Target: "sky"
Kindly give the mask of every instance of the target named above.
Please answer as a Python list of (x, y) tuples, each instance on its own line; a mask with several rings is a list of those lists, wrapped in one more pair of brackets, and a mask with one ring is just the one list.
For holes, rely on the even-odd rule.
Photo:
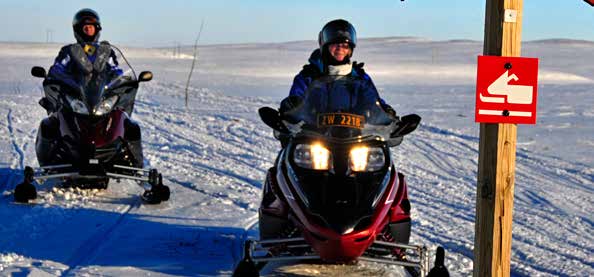
[[(485, 0), (415, 0), (337, 1), (333, 0), (319, 1), (308, 0), (292, 1), (264, 0), (226, 0), (208, 1), (174, 0), (160, 1), (152, 0), (138, 1), (134, 0), (120, 1), (107, 0), (95, 1), (84, 1), (0, 0), (0, 41), (69, 42), (74, 41), (71, 25), (72, 16), (81, 8), (92, 8), (100, 14), (103, 28), (102, 38), (115, 44), (141, 46), (167, 46), (177, 44), (193, 44), (203, 20), (204, 27), (199, 44), (215, 44), (315, 40), (319, 31), (325, 22), (339, 18), (347, 19), (354, 25), (360, 38), (371, 37), (412, 36), (438, 40), (461, 39), (482, 40), (484, 31)], [(562, 38), (594, 41), (594, 9), (582, 0), (525, 0), (524, 5), (523, 40)]]

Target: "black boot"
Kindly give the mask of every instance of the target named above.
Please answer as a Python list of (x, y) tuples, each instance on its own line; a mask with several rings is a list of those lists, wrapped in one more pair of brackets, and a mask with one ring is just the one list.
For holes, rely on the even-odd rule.
[(41, 122), (39, 127), (37, 136), (36, 141), (36, 153), (38, 161), (40, 166), (43, 166), (57, 163), (57, 158), (56, 156), (60, 137), (59, 122), (57, 118), (53, 117), (48, 117)]
[(134, 167), (141, 168), (143, 167), (144, 162), (141, 139), (141, 131), (139, 125), (131, 120), (128, 119), (124, 122), (125, 126), (125, 131), (124, 138), (128, 143), (128, 148), (129, 152), (132, 156), (130, 161)]
[(131, 162), (133, 167), (140, 168), (142, 168), (144, 163), (143, 156), (142, 146), (141, 141), (129, 141), (128, 144), (128, 148), (129, 152), (131, 155), (131, 157), (129, 157), (130, 161)]
[(427, 277), (449, 277), (449, 272), (444, 264), (445, 254), (443, 247), (438, 247), (436, 253), (435, 261), (434, 266), (430, 271)]

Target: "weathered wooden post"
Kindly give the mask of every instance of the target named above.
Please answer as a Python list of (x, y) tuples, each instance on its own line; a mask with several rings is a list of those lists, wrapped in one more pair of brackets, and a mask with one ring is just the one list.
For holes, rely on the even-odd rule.
[[(509, 123), (480, 123), (479, 161), (476, 208), (474, 262), (473, 276), (510, 276), (510, 267), (512, 232), (512, 217), (514, 194), (517, 125)], [(498, 56), (520, 56), (521, 46), (522, 14), (523, 0), (486, 0), (484, 48), (483, 55)]]

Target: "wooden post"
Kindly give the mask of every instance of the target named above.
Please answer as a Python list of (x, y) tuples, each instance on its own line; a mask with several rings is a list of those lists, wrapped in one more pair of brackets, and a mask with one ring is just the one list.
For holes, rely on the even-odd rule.
[[(479, 160), (476, 209), (474, 261), (473, 276), (510, 276), (510, 269), (512, 232), (512, 218), (514, 190), (517, 124), (504, 124), (480, 123)], [(507, 56), (520, 56), (521, 46), (521, 32), (523, 0), (486, 0), (484, 55)], [(506, 15), (505, 10), (515, 10), (515, 22), (506, 22), (514, 19), (503, 20)], [(513, 12), (506, 14), (513, 17)]]

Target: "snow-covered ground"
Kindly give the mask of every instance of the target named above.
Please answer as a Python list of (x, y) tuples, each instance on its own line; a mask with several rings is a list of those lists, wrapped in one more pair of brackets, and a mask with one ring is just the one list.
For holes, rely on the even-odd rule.
[[(173, 58), (170, 49), (123, 48), (124, 53), (137, 71), (152, 70), (156, 78), (141, 85), (133, 118), (141, 123), (147, 164), (162, 171), (172, 191), (171, 201), (157, 206), (143, 205), (138, 197), (142, 189), (130, 182), (112, 183), (106, 191), (74, 190), (41, 186), (40, 196), (35, 205), (12, 204), (12, 192), (25, 165), (36, 165), (34, 143), (37, 125), (46, 113), (37, 103), (41, 95), (40, 80), (30, 76), (30, 68), (35, 65), (49, 66), (61, 45), (0, 43), (0, 193), (0, 275), (111, 275), (229, 275), (240, 256), (241, 241), (254, 234), (261, 184), (279, 148), (270, 131), (257, 117), (257, 108), (267, 105), (275, 107), (287, 93), (293, 78), (316, 45), (314, 40), (275, 44), (216, 45), (200, 47), (198, 63), (191, 82), (189, 109), (184, 107), (185, 82), (191, 62), (191, 47), (181, 57)], [(482, 52), (482, 43), (471, 41), (432, 41), (416, 38), (383, 38), (362, 40), (355, 51), (355, 60), (364, 61), (381, 94), (400, 114), (417, 113), (423, 117), (423, 125), (393, 152), (398, 168), (407, 175), (413, 210), (413, 242), (425, 244), (433, 249), (439, 244), (446, 248), (448, 267), (453, 276), (469, 276), (472, 270), (478, 143), (478, 124), (474, 123), (474, 86), (477, 56)], [(594, 272), (594, 76), (594, 42), (548, 40), (523, 43), (523, 56), (540, 57), (538, 125), (519, 125), (512, 252), (512, 276), (593, 276)], [(374, 264), (361, 264), (332, 271), (338, 274), (400, 275), (398, 269)], [(311, 266), (306, 270), (284, 274), (323, 276), (329, 273), (321, 267)]]

